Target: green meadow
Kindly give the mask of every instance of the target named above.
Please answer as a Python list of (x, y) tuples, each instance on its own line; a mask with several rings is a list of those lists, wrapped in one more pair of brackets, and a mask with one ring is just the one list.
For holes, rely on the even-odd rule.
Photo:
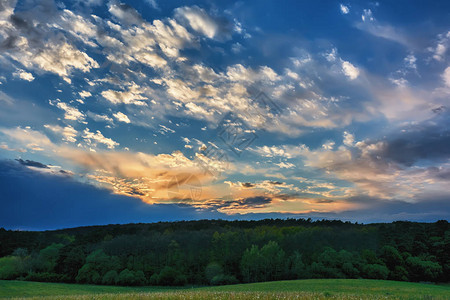
[(313, 279), (307, 280), (280, 281), (210, 287), (181, 288), (149, 287), (122, 287), (53, 283), (47, 283), (16, 281), (0, 281), (0, 298), (16, 298), (39, 299), (45, 298), (58, 299), (420, 299), (429, 300), (450, 299), (450, 286), (429, 284), (376, 280), (352, 279)]

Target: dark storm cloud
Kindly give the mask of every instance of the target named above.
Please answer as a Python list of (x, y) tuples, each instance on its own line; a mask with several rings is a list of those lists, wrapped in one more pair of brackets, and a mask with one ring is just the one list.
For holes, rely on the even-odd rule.
[[(418, 124), (415, 124), (400, 128), (400, 133), (396, 133), (382, 141), (384, 145), (381, 150), (373, 153), (372, 157), (374, 161), (389, 162), (394, 162), (407, 167), (411, 167), (420, 160), (428, 160), (436, 162), (445, 161), (450, 158), (450, 112), (446, 111), (442, 111), (433, 118)], [(376, 143), (376, 140), (371, 143)]]
[(241, 183), (241, 186), (245, 188), (251, 188), (255, 186), (255, 184), (248, 182), (244, 182), (246, 183)]
[(277, 181), (269, 181), (268, 183), (272, 184), (273, 185), (281, 185), (284, 183)]
[(25, 160), (25, 161), (21, 159), (16, 159), (21, 165), (34, 167), (39, 168), (43, 168), (48, 169), (50, 168), (46, 165), (39, 162), (34, 161), (30, 160)]
[[(239, 199), (237, 199), (234, 201), (229, 202), (225, 202), (220, 205), (220, 208), (233, 209), (239, 209), (237, 210), (245, 209), (260, 208), (264, 207), (272, 202), (272, 200), (270, 197), (260, 196), (254, 196), (256, 197), (251, 197)], [(219, 208), (218, 206), (216, 209)]]
[(242, 206), (249, 207), (258, 207), (263, 206), (272, 202), (272, 199), (269, 197), (259, 196), (255, 196), (257, 197), (252, 197), (246, 198), (239, 200), (239, 204)]
[(381, 154), (386, 158), (407, 166), (411, 166), (419, 160), (423, 159), (436, 160), (444, 160), (450, 158), (450, 131), (449, 127), (443, 128), (437, 125), (432, 125), (430, 126), (422, 127), (407, 133), (396, 139), (392, 140), (387, 143), (387, 146)]

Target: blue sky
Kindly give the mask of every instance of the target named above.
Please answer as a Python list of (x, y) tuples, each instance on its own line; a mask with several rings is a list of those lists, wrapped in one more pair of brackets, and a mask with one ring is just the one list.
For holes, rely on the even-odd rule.
[(450, 3), (443, 1), (257, 1), (253, 2), (213, 1), (32, 1), (7, 1), (0, 3), (0, 186), (3, 192), (1, 197), (0, 227), (46, 229), (81, 225), (208, 218), (251, 219), (270, 217), (289, 217), (338, 218), (361, 222), (403, 220), (432, 221), (449, 218), (450, 130), (449, 100), (450, 92)]

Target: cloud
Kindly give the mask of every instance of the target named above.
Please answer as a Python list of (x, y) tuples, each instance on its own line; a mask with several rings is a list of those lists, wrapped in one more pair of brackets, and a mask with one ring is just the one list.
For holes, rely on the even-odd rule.
[(442, 75), (442, 79), (443, 79), (446, 86), (450, 87), (450, 67), (447, 67)]
[(444, 61), (447, 52), (450, 46), (450, 31), (448, 31), (448, 32), (440, 34), (439, 34), (437, 38), (438, 40), (435, 47), (430, 47), (427, 49), (433, 53), (433, 58), (438, 61)]
[(129, 25), (140, 25), (143, 21), (142, 17), (140, 15), (135, 9), (128, 5), (123, 3), (119, 3), (118, 1), (111, 1), (109, 4), (109, 12), (123, 23)]
[(257, 147), (253, 149), (250, 149), (257, 153), (263, 156), (268, 157), (274, 157), (278, 156), (287, 158), (291, 158), (292, 157), (290, 153), (281, 147), (274, 146), (268, 147), (270, 146), (264, 146), (260, 147)]
[(450, 143), (450, 123), (448, 119), (449, 112), (444, 112), (443, 114), (425, 122), (405, 127), (402, 133), (391, 137), (384, 146), (382, 151), (376, 154), (386, 159), (388, 159), (409, 167), (422, 160), (445, 161), (450, 158), (450, 150), (448, 146)]
[(80, 226), (125, 223), (187, 220), (205, 218), (223, 218), (227, 216), (216, 212), (199, 211), (193, 207), (174, 204), (160, 204), (150, 205), (134, 197), (112, 194), (110, 190), (79, 182), (71, 176), (63, 176), (51, 173), (44, 173), (26, 167), (14, 161), (2, 160), (0, 164), (0, 187), (2, 191), (0, 217), (0, 227), (11, 229), (30, 230), (42, 230), (57, 229)]
[(101, 92), (101, 95), (107, 100), (114, 104), (121, 104), (119, 103), (141, 106), (145, 106), (148, 104), (144, 100), (148, 99), (144, 96), (142, 96), (143, 91), (137, 84), (133, 84), (128, 87), (128, 90), (124, 91), (106, 90)]
[(389, 40), (393, 42), (399, 43), (409, 48), (413, 47), (412, 43), (405, 33), (401, 30), (388, 24), (383, 24), (376, 20), (371, 10), (369, 9), (364, 9), (361, 16), (362, 22), (355, 23), (355, 27), (360, 30), (365, 31), (374, 36)]
[[(391, 122), (421, 122), (434, 116), (433, 110), (446, 104), (443, 98), (427, 89), (422, 89), (418, 87), (412, 87), (405, 85), (399, 85), (393, 88), (385, 84), (383, 79), (372, 77), (370, 77), (371, 82), (367, 89), (373, 96), (375, 101), (367, 103), (366, 109), (379, 113), (381, 113)], [(396, 101), (392, 101), (392, 99), (396, 99)]]
[(349, 7), (343, 4), (340, 4), (340, 10), (342, 14), (348, 14), (350, 11)]
[(359, 69), (357, 68), (349, 62), (347, 61), (343, 61), (342, 64), (342, 68), (344, 73), (350, 80), (354, 80), (355, 79), (359, 76)]
[(82, 136), (86, 143), (90, 146), (96, 147), (98, 143), (106, 145), (108, 149), (113, 149), (117, 146), (120, 144), (116, 142), (110, 138), (108, 138), (104, 137), (102, 133), (98, 130), (94, 133), (89, 130), (87, 127), (84, 131)]
[(93, 95), (88, 91), (82, 91), (80, 92), (79, 93), (80, 97), (85, 98), (90, 97)]
[(157, 0), (145, 0), (146, 4), (147, 3), (153, 8), (157, 10), (161, 10), (160, 9), (156, 1)]
[(0, 92), (0, 101), (2, 101), (7, 104), (10, 105), (11, 105), (15, 102), (14, 99), (7, 94), (1, 91)]
[(68, 125), (64, 127), (62, 127), (58, 125), (49, 125), (47, 124), (43, 126), (55, 133), (60, 134), (63, 138), (63, 140), (74, 143), (76, 142), (76, 138), (78, 135), (78, 133), (72, 126)]
[(25, 161), (21, 159), (15, 159), (22, 165), (32, 167), (39, 168), (48, 169), (50, 168), (46, 165), (39, 162), (34, 161), (30, 160), (27, 160)]
[[(75, 15), (67, 10), (59, 11), (56, 6), (52, 1), (43, 2), (33, 8), (33, 14), (28, 10), (20, 10), (14, 11), (15, 1), (11, 1), (6, 6), (12, 5), (3, 11), (8, 13), (8, 17), (4, 20), (0, 30), (0, 34), (3, 38), (1, 43), (2, 57), (6, 60), (10, 60), (12, 64), (19, 64), (29, 71), (32, 70), (39, 74), (47, 72), (55, 74), (63, 78), (66, 82), (71, 83), (71, 76), (73, 72), (78, 71), (85, 73), (89, 72), (91, 69), (99, 67), (98, 63), (88, 55), (77, 48), (74, 41), (71, 36), (63, 34), (61, 30), (54, 29), (64, 29), (68, 30), (77, 27), (80, 31), (68, 31), (80, 38), (82, 34), (86, 34), (86, 31), (81, 30), (82, 19), (78, 18), (78, 22), (68, 22), (66, 17), (70, 16), (72, 21), (75, 21)], [(32, 78), (28, 75), (25, 75), (28, 80)], [(65, 26), (69, 23), (71, 23), (72, 27)], [(11, 15), (11, 8), (13, 12)]]
[(82, 122), (85, 120), (86, 116), (85, 114), (81, 112), (76, 108), (69, 105), (67, 103), (61, 102), (62, 101), (58, 99), (54, 101), (49, 101), (50, 104), (57, 107), (65, 112), (64, 117), (64, 118), (68, 120), (72, 120), (80, 122)]
[(19, 152), (24, 153), (28, 151), (24, 149), (19, 149), (11, 148), (6, 144), (1, 144), (0, 147), (0, 149), (8, 151), (9, 151)]
[(363, 22), (369, 21), (373, 21), (375, 20), (372, 13), (371, 9), (364, 9), (361, 18)]
[(352, 134), (348, 132), (344, 132), (343, 138), (344, 136), (343, 143), (343, 144), (349, 147), (352, 147), (354, 144), (355, 139), (353, 134)]
[(283, 169), (281, 168), (291, 169), (289, 168), (294, 168), (295, 166), (294, 164), (287, 162), (281, 162), (276, 164), (279, 168)]
[(94, 120), (94, 121), (99, 122), (104, 122), (113, 123), (113, 119), (109, 117), (106, 115), (97, 114), (89, 111), (87, 112), (87, 116)]
[(224, 212), (227, 213), (231, 213), (235, 210), (241, 211), (250, 210), (266, 207), (268, 205), (272, 202), (272, 199), (268, 197), (260, 196), (254, 196), (256, 197), (251, 197), (239, 199), (233, 201), (229, 201), (222, 203), (218, 209), (218, 211)]
[(0, 128), (0, 132), (6, 136), (11, 140), (28, 149), (34, 151), (44, 151), (50, 153), (55, 150), (55, 146), (50, 140), (47, 136), (38, 131), (32, 129), (28, 127), (24, 128), (20, 127), (14, 128)]
[(30, 73), (20, 69), (13, 73), (13, 76), (30, 82), (34, 80), (35, 79), (33, 75)]
[(129, 123), (131, 122), (128, 117), (128, 116), (124, 114), (122, 112), (118, 112), (112, 115), (120, 122)]
[(190, 26), (194, 30), (203, 34), (209, 38), (214, 39), (226, 40), (230, 38), (230, 27), (228, 23), (225, 19), (216, 19), (212, 17), (203, 9), (197, 6), (188, 7), (186, 6), (175, 9), (175, 18), (186, 21)]
[[(306, 166), (321, 169), (339, 178), (354, 183), (358, 192), (374, 197), (414, 202), (422, 200), (426, 195), (437, 194), (444, 195), (446, 182), (445, 176), (446, 164), (450, 158), (450, 153), (447, 146), (450, 142), (450, 135), (447, 117), (441, 115), (421, 123), (400, 128), (398, 134), (392, 134), (387, 138), (379, 140), (367, 140), (354, 143), (347, 143), (346, 147), (342, 146), (335, 150), (312, 150), (306, 149), (300, 154), (304, 159)], [(429, 166), (438, 167), (430, 170)]]
[[(179, 151), (168, 154), (151, 155), (151, 154), (127, 152), (88, 152), (72, 150), (60, 153), (67, 159), (86, 170), (87, 175), (91, 182), (109, 189), (118, 194), (134, 196), (148, 203), (184, 203), (188, 200), (191, 205), (202, 203), (206, 199), (214, 199), (220, 195), (220, 189), (211, 185), (212, 176), (194, 161), (187, 158)], [(201, 193), (194, 199), (178, 198), (182, 195), (189, 194), (190, 187), (193, 183), (201, 188)], [(178, 186), (175, 191), (170, 184), (177, 177)]]

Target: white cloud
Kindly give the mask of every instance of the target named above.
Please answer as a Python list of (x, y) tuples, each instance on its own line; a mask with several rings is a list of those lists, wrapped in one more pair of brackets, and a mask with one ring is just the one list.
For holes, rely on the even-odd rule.
[(404, 58), (404, 61), (407, 68), (414, 69), (414, 70), (417, 69), (417, 65), (416, 64), (417, 58), (412, 54), (409, 55)]
[(89, 111), (88, 110), (87, 114), (90, 118), (97, 122), (104, 122), (113, 123), (113, 119), (111, 118), (106, 115), (97, 114)]
[(76, 108), (71, 106), (66, 103), (62, 102), (58, 99), (54, 101), (49, 101), (50, 104), (57, 107), (65, 112), (64, 118), (68, 120), (73, 120), (81, 122), (85, 120), (85, 114), (81, 112)]
[(30, 82), (34, 80), (35, 79), (33, 75), (32, 74), (21, 69), (20, 69), (13, 73), (13, 76)]
[(90, 97), (93, 95), (88, 91), (82, 91), (80, 92), (79, 93), (80, 97), (85, 98)]
[(129, 123), (130, 123), (130, 121), (127, 115), (126, 115), (121, 112), (118, 112), (112, 115), (120, 122)]
[(335, 142), (333, 141), (328, 141), (322, 145), (322, 148), (326, 150), (333, 150), (334, 146), (335, 146)]
[(255, 152), (261, 155), (262, 156), (271, 158), (277, 156), (287, 158), (292, 158), (292, 155), (282, 146), (263, 146), (261, 147), (256, 147), (255, 149), (251, 149)]
[(45, 124), (44, 127), (50, 130), (63, 136), (63, 140), (74, 143), (76, 142), (76, 138), (78, 134), (78, 133), (73, 127), (69, 125), (65, 127), (62, 127), (58, 125), (49, 125)]
[(360, 72), (359, 69), (349, 62), (347, 61), (342, 61), (342, 68), (345, 75), (351, 80), (352, 80), (356, 79), (359, 75)]
[(294, 164), (287, 162), (282, 162), (275, 164), (280, 168), (284, 168), (288, 169), (296, 167), (295, 166)]
[(212, 111), (208, 111), (203, 107), (191, 102), (188, 103), (184, 106), (188, 109), (188, 113), (191, 113), (192, 115), (207, 117), (213, 115), (213, 113)]
[(156, 1), (157, 0), (143, 0), (147, 3), (153, 8), (157, 10), (159, 10), (160, 9)]
[(120, 144), (116, 142), (109, 138), (104, 137), (102, 133), (98, 130), (97, 129), (96, 133), (90, 132), (91, 131), (87, 128), (86, 128), (83, 133), (83, 137), (89, 146), (92, 146), (96, 147), (98, 143), (100, 143), (106, 145), (108, 149), (113, 149)]
[(44, 71), (56, 74), (63, 78), (66, 82), (71, 83), (70, 76), (73, 70), (78, 70), (85, 73), (90, 71), (93, 68), (98, 68), (99, 66), (97, 62), (86, 54), (65, 41), (51, 40), (46, 43), (45, 47), (41, 48), (36, 48), (29, 42), (25, 36), (20, 36), (16, 42), (16, 47), (14, 50), (4, 54), (10, 57), (21, 64), (28, 69), (34, 69), (40, 71)]
[(236, 82), (254, 82), (259, 80), (271, 82), (279, 80), (280, 78), (276, 72), (271, 68), (267, 66), (260, 66), (259, 70), (255, 70), (249, 67), (248, 69), (241, 64), (236, 64), (231, 66), (227, 67), (227, 70), (226, 74), (229, 80)]
[(363, 11), (363, 15), (361, 17), (363, 22), (369, 21), (373, 21), (375, 20), (372, 13), (371, 9), (364, 9)]
[(450, 86), (450, 66), (448, 67), (447, 67), (442, 75), (442, 77), (445, 83), (449, 88)]
[(128, 90), (124, 91), (106, 90), (101, 92), (102, 96), (109, 101), (114, 104), (119, 104), (121, 103), (126, 104), (130, 104), (140, 106), (146, 106), (147, 104), (146, 102), (141, 100), (146, 100), (147, 98), (141, 95), (143, 91), (141, 87), (133, 83), (133, 84), (128, 87)]
[(126, 24), (133, 24), (140, 25), (143, 21), (143, 20), (139, 13), (133, 8), (132, 7), (114, 0), (109, 3), (109, 12), (118, 19), (122, 22)]
[(175, 9), (176, 17), (183, 20), (186, 20), (192, 29), (203, 34), (209, 38), (213, 39), (219, 37), (219, 35), (223, 34), (220, 24), (215, 20), (203, 9), (197, 6), (187, 7), (186, 6)]
[(446, 53), (450, 46), (450, 31), (446, 32), (448, 33), (440, 34), (438, 36), (438, 40), (436, 45), (434, 48), (432, 47), (429, 48), (430, 51), (433, 52), (433, 58), (438, 61), (443, 61), (445, 57)]
[(99, 28), (91, 21), (91, 17), (84, 16), (78, 15), (69, 10), (64, 9), (60, 15), (60, 19), (49, 25), (59, 30), (64, 30), (91, 47), (95, 47), (99, 46), (93, 41), (98, 37), (98, 32)]
[(18, 143), (22, 146), (30, 150), (37, 151), (51, 151), (55, 149), (54, 145), (47, 136), (38, 131), (32, 129), (28, 127), (28, 128), (17, 127), (15, 128), (0, 128), (0, 132), (4, 134), (12, 140)]
[(355, 142), (354, 135), (345, 131), (343, 137), (344, 135), (344, 139), (343, 141), (344, 145), (348, 146), (349, 147), (355, 146), (354, 145), (354, 140)]
[(369, 9), (364, 9), (361, 17), (362, 21), (355, 24), (355, 27), (359, 29), (367, 32), (377, 37), (380, 37), (394, 42), (399, 43), (407, 47), (412, 47), (410, 39), (399, 29), (392, 26), (388, 24), (383, 24), (376, 20), (371, 10)]
[(342, 14), (348, 14), (350, 10), (349, 11), (349, 7), (343, 4), (340, 4), (340, 10)]

